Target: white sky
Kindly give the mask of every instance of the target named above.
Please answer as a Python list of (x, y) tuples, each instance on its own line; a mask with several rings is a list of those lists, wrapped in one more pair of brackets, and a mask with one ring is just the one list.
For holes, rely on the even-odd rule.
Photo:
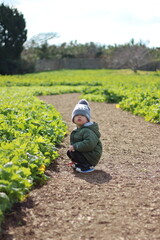
[(78, 43), (87, 43), (91, 42), (108, 45), (121, 44), (128, 43), (133, 37), (136, 43), (142, 40), (149, 47), (160, 47), (160, 0), (154, 0), (150, 1), (144, 0), (0, 0), (0, 2), (15, 8), (24, 15), (24, 18), (26, 22), (26, 27), (28, 31), (28, 40), (32, 37), (40, 33), (57, 32), (60, 36), (59, 38), (55, 38), (52, 42), (54, 45), (77, 40)]

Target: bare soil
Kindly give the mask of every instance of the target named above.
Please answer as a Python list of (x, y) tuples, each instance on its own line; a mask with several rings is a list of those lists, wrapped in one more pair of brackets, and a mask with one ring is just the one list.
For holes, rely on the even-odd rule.
[[(84, 174), (74, 172), (67, 164), (69, 160), (66, 154), (67, 149), (69, 145), (69, 135), (66, 137), (59, 150), (60, 156), (49, 168), (46, 172), (51, 178), (46, 184), (39, 188), (34, 189), (29, 195), (25, 202), (15, 205), (12, 212), (5, 217), (2, 234), (0, 240), (92, 240), (160, 240), (160, 125), (147, 122), (142, 118), (116, 108), (114, 104), (90, 102), (92, 113), (92, 120), (98, 122), (102, 136), (103, 154), (101, 159), (94, 172)], [(62, 115), (64, 121), (68, 124), (70, 132), (75, 126), (71, 122), (71, 113), (75, 105), (78, 101), (79, 94), (65, 94), (56, 96), (44, 96), (39, 98), (49, 103), (53, 104)]]

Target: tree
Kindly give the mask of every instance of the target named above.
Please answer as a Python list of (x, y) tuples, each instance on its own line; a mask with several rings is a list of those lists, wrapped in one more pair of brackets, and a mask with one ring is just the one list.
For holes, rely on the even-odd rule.
[(48, 41), (52, 40), (54, 38), (59, 37), (59, 34), (55, 32), (47, 32), (45, 33), (39, 33), (39, 34), (32, 37), (32, 38), (25, 42), (24, 46), (24, 50), (23, 50), (21, 55), (23, 59), (25, 59), (28, 63), (28, 61), (33, 63), (31, 64), (35, 64), (35, 62), (39, 59), (49, 59), (54, 57), (51, 57), (52, 53), (51, 52), (51, 47), (48, 43)]
[(59, 34), (55, 32), (49, 32), (45, 33), (39, 33), (39, 34), (34, 36), (29, 40), (25, 43), (25, 48), (27, 49), (33, 47), (41, 47), (43, 45), (48, 45), (48, 41), (54, 38), (60, 37), (59, 36)]
[(11, 74), (17, 71), (18, 65), (17, 67), (18, 62), (20, 59), (21, 53), (23, 49), (23, 45), (27, 38), (27, 30), (25, 29), (26, 25), (23, 15), (23, 14), (19, 13), (16, 8), (11, 8), (8, 6), (3, 5), (5, 4), (1, 4), (0, 7), (0, 74)]
[(130, 42), (130, 43), (123, 45), (115, 45), (114, 47), (110, 46), (109, 49), (109, 53), (107, 58), (106, 58), (109, 63), (112, 67), (113, 68), (123, 69), (124, 68), (129, 68), (133, 70), (136, 73), (139, 68), (140, 70), (140, 67), (149, 63), (152, 61), (153, 57), (150, 49), (145, 46), (145, 44), (140, 41), (139, 43), (134, 43), (134, 39), (133, 38)]

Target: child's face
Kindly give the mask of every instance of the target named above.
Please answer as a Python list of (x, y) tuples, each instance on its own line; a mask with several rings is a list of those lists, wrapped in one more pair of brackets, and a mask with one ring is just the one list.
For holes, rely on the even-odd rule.
[(85, 116), (81, 115), (76, 115), (74, 118), (74, 123), (79, 127), (80, 127), (86, 123), (88, 122), (88, 120)]

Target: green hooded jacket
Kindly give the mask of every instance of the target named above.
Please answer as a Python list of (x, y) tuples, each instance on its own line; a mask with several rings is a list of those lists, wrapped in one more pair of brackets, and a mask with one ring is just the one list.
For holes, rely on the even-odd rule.
[(101, 133), (100, 135), (98, 124), (94, 122), (89, 122), (81, 127), (74, 130), (72, 132), (70, 136), (70, 141), (71, 145), (73, 145), (75, 150), (81, 152), (91, 165), (96, 166), (99, 161), (102, 154), (102, 144), (100, 140)]

